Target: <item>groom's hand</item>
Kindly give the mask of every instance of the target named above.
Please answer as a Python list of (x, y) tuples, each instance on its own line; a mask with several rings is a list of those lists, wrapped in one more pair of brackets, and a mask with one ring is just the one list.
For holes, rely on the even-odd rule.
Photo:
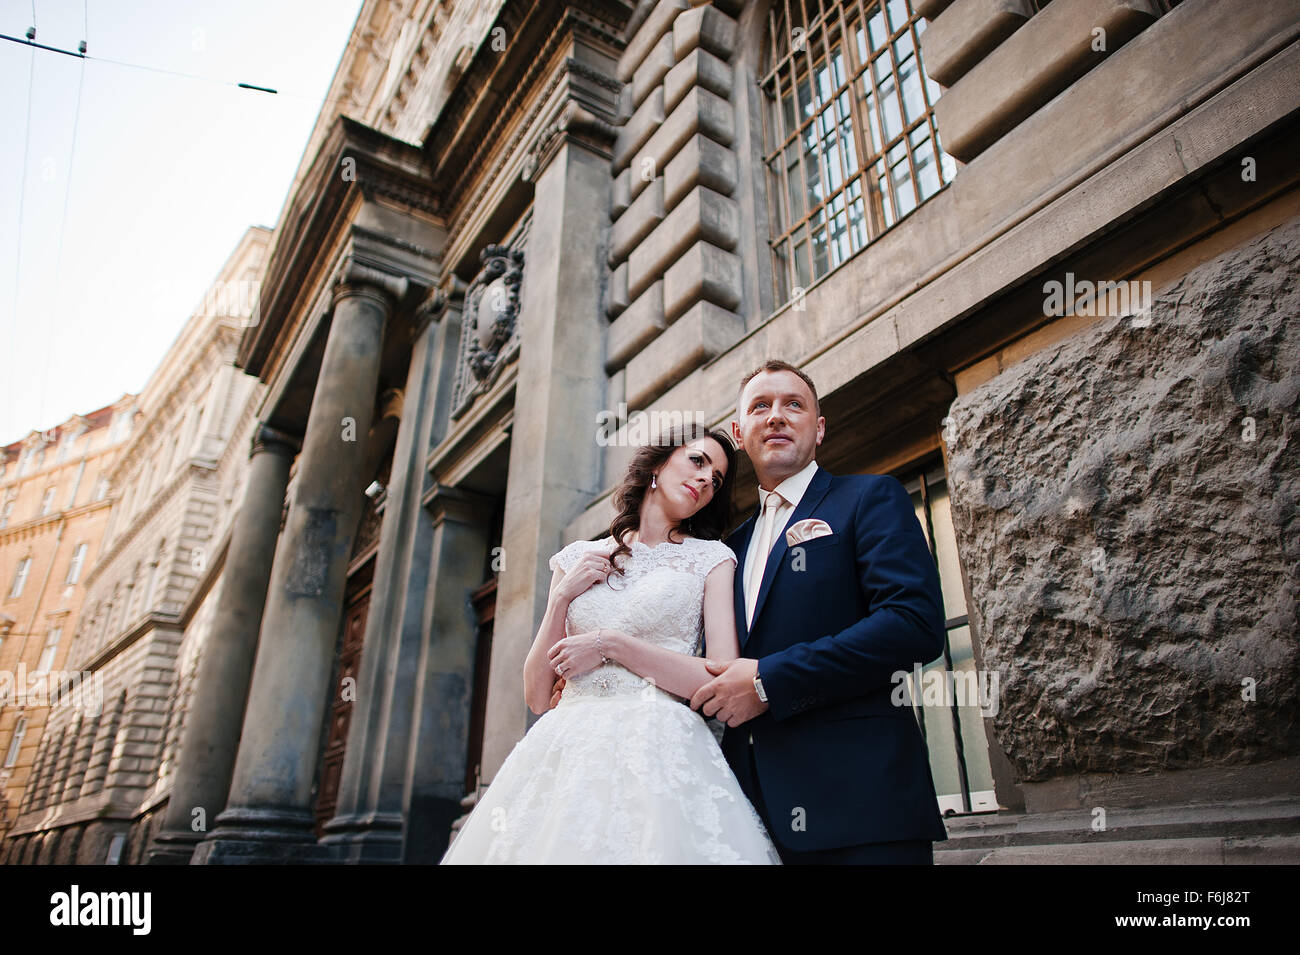
[(725, 662), (705, 661), (708, 671), (716, 675), (715, 679), (702, 686), (691, 698), (690, 706), (707, 716), (716, 718), (734, 728), (768, 710), (768, 704), (759, 700), (753, 681), (757, 673), (757, 660), (741, 658)]
[(561, 678), (554, 684), (552, 694), (549, 705), (549, 709), (553, 709), (559, 704), (566, 682), (565, 678)]

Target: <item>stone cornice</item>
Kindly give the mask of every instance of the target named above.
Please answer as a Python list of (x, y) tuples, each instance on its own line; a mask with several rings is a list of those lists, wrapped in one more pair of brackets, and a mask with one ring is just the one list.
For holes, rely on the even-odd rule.
[(114, 638), (108, 639), (94, 655), (81, 664), (70, 664), (67, 668), (93, 672), (103, 669), (111, 661), (140, 639), (145, 633), (160, 630), (167, 630), (179, 633), (184, 631), (180, 615), (149, 611), (140, 615)]
[(291, 338), (294, 326), (303, 320), (300, 312), (314, 297), (322, 266), (322, 253), (337, 244), (340, 232), (355, 228), (350, 240), (371, 250), (357, 261), (397, 276), (401, 269), (383, 269), (380, 263), (389, 258), (426, 260), (421, 271), (427, 270), (427, 250), (407, 241), (408, 250), (394, 250), (392, 241), (371, 226), (357, 222), (363, 206), (377, 203), (389, 208), (396, 207), (427, 221), (436, 221), (443, 200), (425, 157), (419, 149), (344, 116), (337, 117), (286, 212), (269, 258), (260, 296), (260, 322), (245, 333), (236, 362), (249, 373), (266, 380), (271, 357)]
[[(624, 48), (622, 34), (633, 6), (620, 0), (596, 0), (558, 5), (553, 13), (544, 4), (524, 1), (504, 5), (497, 22), (511, 39), (511, 48), (497, 53), (484, 44), (423, 139), (433, 170), (448, 180), (446, 195), (457, 199), (450, 230), (454, 235), (466, 211), (476, 208), (489, 184), (542, 124), (539, 115), (562, 80), (571, 83), (571, 96), (589, 113), (613, 121), (618, 79), (567, 56), (561, 69), (555, 70), (539, 96), (538, 88), (566, 39), (581, 33), (615, 56)], [(509, 142), (501, 142), (508, 122), (518, 124)], [(526, 99), (534, 99), (532, 110), (520, 121)], [(480, 182), (471, 194), (469, 187), (474, 178)], [(493, 150), (497, 155), (490, 161), (486, 158)]]

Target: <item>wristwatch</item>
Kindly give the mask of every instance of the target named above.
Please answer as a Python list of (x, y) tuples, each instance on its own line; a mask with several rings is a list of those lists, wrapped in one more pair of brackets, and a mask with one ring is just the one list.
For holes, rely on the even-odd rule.
[(768, 699), (766, 694), (760, 677), (756, 675), (753, 679), (754, 686), (759, 699), (764, 703), (768, 703)]

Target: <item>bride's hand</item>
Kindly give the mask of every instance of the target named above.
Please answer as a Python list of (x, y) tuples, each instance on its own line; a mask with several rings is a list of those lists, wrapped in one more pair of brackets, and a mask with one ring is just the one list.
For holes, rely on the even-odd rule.
[(570, 680), (595, 668), (604, 662), (601, 651), (597, 647), (597, 639), (602, 631), (591, 631), (565, 637), (555, 643), (548, 652), (548, 660), (553, 670), (566, 680)]
[(599, 552), (587, 552), (580, 557), (563, 577), (556, 590), (556, 596), (568, 603), (595, 584), (605, 581), (612, 569), (612, 565), (606, 554)]

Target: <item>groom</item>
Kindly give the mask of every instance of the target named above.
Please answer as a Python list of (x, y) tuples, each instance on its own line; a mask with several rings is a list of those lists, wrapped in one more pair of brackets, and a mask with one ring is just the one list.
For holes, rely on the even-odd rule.
[(932, 840), (946, 840), (925, 748), (911, 706), (893, 706), (894, 674), (937, 658), (944, 646), (944, 616), (935, 566), (905, 489), (892, 477), (872, 475), (832, 476), (813, 461), (825, 432), (814, 384), (802, 370), (772, 359), (744, 379), (731, 433), (751, 459), (759, 484), (759, 510), (726, 541), (737, 556), (735, 610), (742, 657), (708, 667), (717, 676), (691, 697), (690, 706), (727, 724), (721, 748), (787, 864), (932, 864)]

